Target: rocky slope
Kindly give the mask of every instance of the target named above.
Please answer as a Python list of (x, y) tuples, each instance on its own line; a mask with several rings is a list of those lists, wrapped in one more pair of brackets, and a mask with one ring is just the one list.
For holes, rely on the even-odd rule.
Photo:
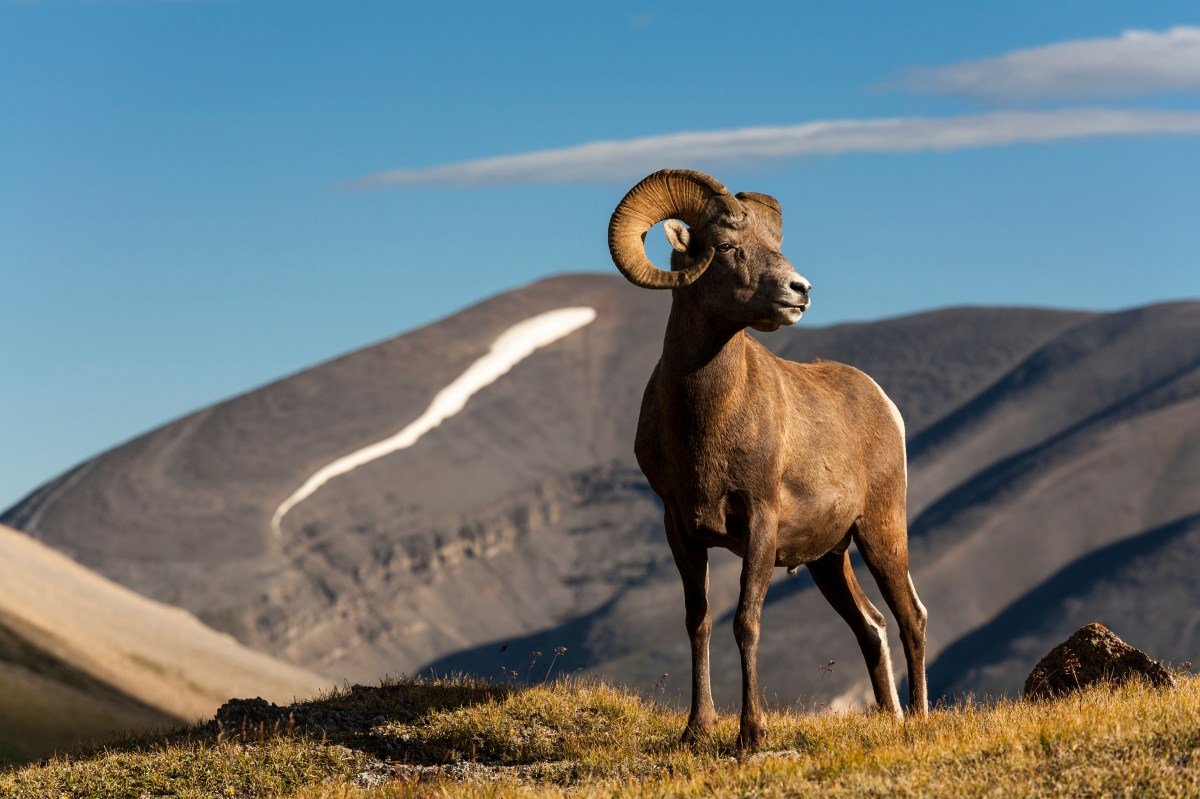
[[(578, 275), (549, 279), (486, 301), (446, 320), (355, 352), (173, 422), (77, 467), (8, 510), (2, 518), (132, 589), (186, 609), (245, 643), (331, 677), (365, 681), (384, 673), (462, 668), (484, 672), (525, 661), (531, 651), (567, 646), (562, 668), (584, 668), (646, 687), (667, 671), (671, 686), (684, 684), (687, 662), (679, 584), (661, 533), (658, 504), (636, 469), (631, 445), (641, 391), (659, 352), (669, 296), (633, 289), (616, 276)], [(1067, 611), (1107, 583), (1056, 589), (1051, 603), (1031, 608), (1026, 600), (1100, 553), (1200, 513), (1200, 303), (1176, 303), (1109, 314), (1005, 308), (957, 308), (871, 323), (783, 330), (762, 340), (789, 359), (820, 357), (853, 363), (873, 375), (900, 406), (909, 427), (914, 578), (930, 611), (930, 661), (936, 688), (1015, 693), (1037, 655), (1083, 622)], [(789, 701), (855, 701), (866, 675), (850, 634), (802, 575), (781, 576), (768, 599), (761, 661), (768, 693)], [(401, 430), (515, 322), (566, 305), (596, 308), (596, 321), (529, 356), (416, 443), (333, 480), (289, 514), (276, 538), (269, 523), (275, 507), (320, 466)], [(1158, 657), (1193, 658), (1184, 609), (1145, 619), (1138, 614), (1157, 578), (1104, 605), (1114, 631)], [(731, 634), (713, 636), (719, 700), (736, 698), (737, 660)], [(738, 561), (715, 555), (712, 594), (721, 619), (735, 603)], [(1143, 565), (1180, 596), (1195, 588), (1165, 557)], [(1113, 584), (1129, 585), (1132, 572), (1115, 570)], [(838, 666), (823, 679), (816, 667), (832, 658)]]

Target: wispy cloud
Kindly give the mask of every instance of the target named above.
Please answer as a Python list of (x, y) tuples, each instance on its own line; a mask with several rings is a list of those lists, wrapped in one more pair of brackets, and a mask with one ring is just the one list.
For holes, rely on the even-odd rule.
[(1200, 135), (1200, 112), (1121, 109), (1070, 109), (1044, 112), (1001, 112), (938, 118), (903, 118), (820, 121), (788, 126), (746, 128), (720, 131), (686, 132), (616, 141), (602, 141), (571, 147), (457, 162), (422, 168), (399, 169), (363, 176), (350, 185), (362, 189), (410, 185), (468, 186), (629, 180), (666, 166), (702, 166), (733, 161), (750, 161), (861, 152), (908, 152), (926, 150), (954, 150), (1105, 136), (1137, 136), (1159, 134)]
[(1065, 41), (1035, 48), (1012, 51), (999, 56), (932, 67), (916, 67), (905, 70), (885, 85), (930, 94), (967, 96), (990, 100), (1011, 100), (1041, 98), (1068, 98), (1141, 95), (1171, 91), (1200, 91), (1200, 27), (1179, 26), (1163, 31), (1127, 30), (1116, 37)]

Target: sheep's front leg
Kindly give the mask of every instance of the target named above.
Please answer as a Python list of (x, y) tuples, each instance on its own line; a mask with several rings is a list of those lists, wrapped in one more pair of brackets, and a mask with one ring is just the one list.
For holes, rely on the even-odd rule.
[(665, 520), (668, 540), (683, 583), (686, 626), (691, 645), (692, 665), (692, 686), (691, 709), (683, 737), (684, 743), (693, 743), (709, 733), (718, 720), (711, 692), (709, 653), (711, 618), (708, 599), (709, 577), (709, 563), (707, 547), (689, 539), (672, 509), (668, 508)]
[(741, 577), (740, 597), (734, 620), (734, 634), (741, 653), (743, 680), (742, 709), (738, 742), (739, 750), (744, 753), (756, 751), (765, 744), (766, 730), (758, 680), (757, 657), (762, 609), (775, 563), (777, 527), (777, 515), (773, 509), (757, 508), (752, 511), (749, 521)]

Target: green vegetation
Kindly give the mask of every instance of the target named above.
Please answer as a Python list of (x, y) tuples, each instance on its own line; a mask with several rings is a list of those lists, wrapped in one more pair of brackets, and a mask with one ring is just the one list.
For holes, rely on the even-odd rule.
[(283, 710), (251, 701), (221, 715), (226, 724), (211, 723), (162, 737), (137, 739), (0, 773), (0, 796), (13, 799), (56, 797), (119, 799), (147, 797), (296, 797), (300, 799), (490, 796), (498, 797), (605, 796), (829, 797), (854, 796), (1200, 796), (1200, 679), (1182, 676), (1176, 688), (1157, 690), (1137, 684), (1114, 690), (1098, 688), (1052, 703), (965, 704), (936, 710), (927, 721), (898, 722), (872, 713), (797, 715), (782, 710), (770, 714), (771, 751), (738, 761), (735, 750), (736, 717), (724, 717), (714, 736), (695, 751), (677, 744), (684, 715), (624, 690), (586, 681), (516, 689), (462, 680), (387, 682), (377, 688), (355, 687)]

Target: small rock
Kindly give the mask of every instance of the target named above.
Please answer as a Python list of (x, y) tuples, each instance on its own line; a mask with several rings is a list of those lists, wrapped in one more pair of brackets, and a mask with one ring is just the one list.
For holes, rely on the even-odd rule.
[(259, 697), (252, 699), (231, 699), (221, 706), (216, 713), (215, 720), (226, 730), (237, 730), (244, 727), (255, 727), (261, 724), (273, 724), (285, 717), (287, 711)]
[(1099, 683), (1118, 685), (1137, 678), (1144, 679), (1154, 686), (1171, 686), (1176, 682), (1166, 668), (1143, 652), (1127, 644), (1101, 624), (1094, 622), (1083, 627), (1047, 654), (1036, 666), (1025, 681), (1024, 694), (1026, 698), (1041, 699), (1057, 697)]
[(367, 763), (365, 769), (355, 776), (355, 781), (359, 786), (367, 788), (375, 788), (396, 777), (397, 769), (395, 765), (376, 760)]

